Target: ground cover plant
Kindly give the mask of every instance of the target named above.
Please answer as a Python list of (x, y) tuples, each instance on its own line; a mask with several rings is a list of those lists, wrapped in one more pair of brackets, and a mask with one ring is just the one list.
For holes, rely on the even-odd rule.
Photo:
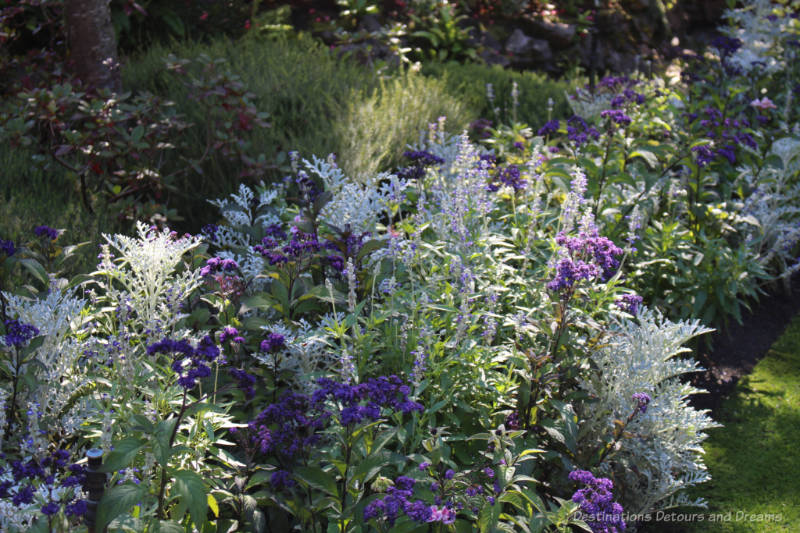
[[(609, 77), (568, 97), (574, 115), (559, 116), (563, 103), (545, 102), (546, 117), (519, 114), (520, 80), (511, 79), (506, 110), (458, 135), (447, 124), (467, 125), (460, 102), (444, 97), (433, 105), (416, 101), (430, 87), (445, 95), (446, 83), (410, 73), (385, 81), (380, 93), (361, 92), (364, 116), (347, 124), (344, 157), (286, 150), (278, 181), (257, 181), (266, 159), (252, 159), (247, 123), (269, 119), (239, 78), (210, 56), (199, 62), (168, 59), (181, 81), (169, 90), (194, 92), (210, 121), (194, 147), (213, 147), (230, 167), (255, 170), (235, 191), (205, 200), (202, 230), (193, 234), (174, 231), (161, 219), (135, 223), (133, 232), (104, 231), (96, 268), (75, 275), (67, 268), (76, 251), (63, 230), (38, 223), (22, 238), (0, 239), (0, 447), (0, 525), (8, 531), (68, 531), (90, 519), (112, 531), (619, 531), (636, 528), (641, 517), (661, 510), (706, 506), (702, 484), (709, 479), (701, 445), (717, 423), (687, 401), (697, 391), (684, 379), (699, 369), (687, 346), (738, 313), (767, 284), (787, 279), (798, 266), (796, 67), (791, 60), (799, 28), (793, 7), (761, 2), (745, 12), (731, 11), (729, 35), (716, 40), (706, 55), (686, 59), (682, 78)], [(115, 196), (138, 185), (129, 172), (169, 167), (155, 151), (184, 126), (182, 116), (144, 128), (146, 114), (163, 103), (157, 96), (131, 95), (111, 108), (94, 107), (100, 100), (65, 89), (46, 93), (83, 112), (66, 123), (48, 114), (41, 156), (64, 158), (82, 188), (97, 165), (123, 169), (94, 188)], [(432, 122), (411, 140), (386, 127), (406, 104), (457, 114)], [(87, 499), (85, 451), (101, 449), (108, 485), (99, 503)], [(35, 126), (6, 111), (4, 133), (20, 145), (33, 145)], [(123, 119), (105, 152), (77, 149), (116, 116)], [(197, 174), (214, 159), (183, 153), (185, 165)], [(743, 46), (738, 31), (756, 33), (771, 46)], [(400, 119), (404, 130), (416, 129), (422, 113)], [(130, 194), (155, 199), (161, 183), (152, 186)], [(29, 98), (22, 118), (36, 117), (37, 101)], [(385, 147), (361, 134), (410, 145)], [(152, 73), (153, 90), (171, 75)], [(763, 33), (757, 23), (767, 16), (773, 30)], [(389, 117), (383, 125), (368, 122), (374, 116)]]
[[(735, 519), (737, 514), (747, 513), (747, 519), (722, 523), (697, 523), (692, 526), (692, 531), (782, 531), (794, 529), (800, 518), (790, 500), (785, 500), (782, 495), (796, 492), (796, 481), (786, 473), (792, 472), (797, 459), (789, 443), (795, 441), (790, 432), (797, 427), (795, 410), (798, 387), (797, 379), (798, 323), (796, 318), (764, 359), (757, 364), (753, 372), (739, 383), (735, 392), (723, 405), (719, 419), (725, 430), (712, 430), (706, 446), (709, 470), (714, 480), (703, 492), (710, 502), (709, 512), (725, 516), (730, 512)], [(741, 489), (747, 478), (757, 480), (762, 488), (758, 494)], [(742, 444), (755, 437), (765, 445), (757, 454)], [(768, 486), (762, 480), (771, 480)]]

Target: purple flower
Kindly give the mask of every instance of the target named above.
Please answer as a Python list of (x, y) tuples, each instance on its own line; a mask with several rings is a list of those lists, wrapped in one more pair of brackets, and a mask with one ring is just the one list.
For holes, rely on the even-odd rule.
[(88, 506), (86, 501), (81, 499), (67, 505), (65, 509), (65, 515), (70, 516), (80, 517), (85, 515), (88, 510)]
[(194, 348), (186, 341), (177, 341), (166, 338), (147, 347), (147, 354), (152, 355), (157, 353), (172, 354), (174, 358), (170, 368), (179, 375), (177, 383), (187, 390), (195, 387), (197, 378), (203, 378), (211, 376), (211, 370), (206, 363), (216, 360), (220, 354), (219, 348), (215, 345), (213, 339), (207, 335)]
[(204, 277), (221, 271), (230, 272), (239, 269), (238, 263), (232, 259), (224, 259), (217, 257), (213, 257), (208, 259), (205, 266), (201, 268), (200, 275)]
[(724, 156), (732, 165), (736, 163), (736, 158), (735, 154), (734, 147), (730, 145), (727, 145), (723, 147), (718, 149), (716, 153), (720, 156)]
[(217, 242), (217, 233), (219, 230), (219, 226), (215, 224), (208, 224), (203, 226), (201, 230), (202, 234), (205, 235), (210, 242)]
[(289, 472), (285, 470), (277, 470), (271, 475), (270, 479), (270, 483), (274, 490), (280, 490), (284, 488), (290, 488), (297, 484)]
[(260, 348), (262, 352), (275, 353), (285, 348), (285, 338), (283, 335), (273, 332), (268, 335), (267, 338), (260, 343)]
[(612, 277), (620, 264), (616, 257), (622, 254), (622, 250), (607, 238), (599, 235), (596, 229), (591, 232), (581, 232), (576, 236), (570, 237), (561, 232), (556, 238), (556, 242), (567, 250), (568, 256), (560, 259), (556, 266), (556, 277), (547, 284), (548, 289), (555, 291), (570, 289), (580, 280), (589, 280), (601, 277), (604, 281)]
[(231, 368), (230, 371), (231, 376), (237, 381), (237, 387), (243, 391), (246, 399), (252, 399), (255, 395), (255, 391), (254, 386), (256, 382), (256, 378), (243, 370), (235, 368)]
[(49, 502), (41, 508), (41, 512), (47, 516), (52, 516), (58, 513), (60, 509), (59, 504), (54, 502)]
[(641, 304), (642, 304), (643, 300), (641, 296), (634, 294), (625, 294), (615, 302), (618, 308), (631, 314), (636, 315)]
[(452, 480), (455, 474), (454, 470), (450, 469), (449, 469), (445, 472), (445, 476), (444, 476), (446, 480)]
[(560, 125), (560, 121), (555, 119), (554, 119), (547, 122), (537, 131), (537, 135), (542, 136), (553, 135), (557, 133)]
[(714, 154), (710, 148), (706, 145), (695, 146), (690, 150), (696, 153), (696, 160), (699, 167), (704, 167), (714, 159)]
[(46, 237), (51, 240), (57, 239), (59, 234), (58, 230), (56, 230), (45, 225), (41, 225), (43, 226), (38, 226), (34, 228), (34, 232), (36, 236), (42, 237)]
[(225, 326), (220, 336), (220, 343), (224, 343), (228, 340), (236, 344), (241, 344), (245, 342), (245, 339), (239, 335), (239, 331), (235, 328), (231, 326)]
[(23, 323), (15, 319), (5, 320), (6, 335), (3, 337), (5, 345), (20, 348), (27, 344), (31, 339), (39, 335), (39, 331), (35, 326)]
[(16, 253), (16, 249), (13, 241), (9, 240), (0, 239), (0, 252), (4, 253), (8, 257), (12, 256)]
[(595, 533), (617, 533), (626, 529), (626, 525), (622, 517), (622, 507), (618, 504), (613, 502), (613, 484), (611, 480), (606, 478), (595, 478), (590, 471), (576, 470), (571, 472), (568, 476), (570, 480), (583, 484), (585, 487), (576, 491), (572, 497), (572, 501), (579, 504), (584, 520)]
[(601, 117), (610, 119), (614, 123), (624, 126), (631, 124), (632, 120), (625, 112), (620, 109), (612, 109), (610, 110), (605, 110), (601, 112)]
[(34, 494), (32, 485), (28, 484), (23, 487), (19, 489), (12, 499), (12, 504), (18, 507), (23, 504), (29, 504), (33, 502)]
[(651, 397), (647, 393), (641, 392), (632, 394), (632, 400), (637, 402), (637, 407), (639, 411), (643, 414), (647, 411), (647, 407), (651, 400)]

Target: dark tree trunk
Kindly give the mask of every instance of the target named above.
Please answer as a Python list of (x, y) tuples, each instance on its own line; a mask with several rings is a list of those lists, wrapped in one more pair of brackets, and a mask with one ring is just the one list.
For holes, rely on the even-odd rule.
[(121, 91), (121, 83), (114, 30), (111, 21), (109, 0), (65, 0), (65, 14), (71, 65), (74, 73), (87, 87), (98, 88), (107, 88), (117, 91)]

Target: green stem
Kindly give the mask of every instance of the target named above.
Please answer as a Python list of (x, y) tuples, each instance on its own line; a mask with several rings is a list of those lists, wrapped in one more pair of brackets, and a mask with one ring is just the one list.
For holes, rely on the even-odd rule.
[[(164, 503), (164, 497), (167, 480), (167, 465), (161, 465), (161, 481), (159, 490), (158, 501), (157, 516), (165, 520), (167, 519)], [(182, 418), (187, 408), (186, 399), (187, 401), (187, 392), (185, 388), (183, 393), (181, 409), (179, 413), (174, 427), (170, 436), (168, 447), (171, 449), (175, 439)]]

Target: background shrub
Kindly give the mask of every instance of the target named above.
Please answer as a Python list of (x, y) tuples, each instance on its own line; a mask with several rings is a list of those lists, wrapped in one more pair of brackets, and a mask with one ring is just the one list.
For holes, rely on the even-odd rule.
[[(453, 94), (457, 94), (463, 103), (475, 109), (480, 117), (491, 119), (496, 122), (504, 120), (509, 123), (512, 119), (512, 90), (514, 81), (518, 86), (517, 120), (537, 129), (548, 120), (548, 99), (553, 98), (552, 117), (564, 117), (570, 115), (565, 93), (575, 87), (575, 80), (555, 80), (542, 73), (534, 72), (517, 72), (504, 69), (498, 65), (488, 66), (479, 64), (437, 63), (431, 62), (424, 64), (422, 71), (429, 76), (443, 78)], [(487, 83), (491, 83), (495, 97), (493, 103), (487, 99)]]

